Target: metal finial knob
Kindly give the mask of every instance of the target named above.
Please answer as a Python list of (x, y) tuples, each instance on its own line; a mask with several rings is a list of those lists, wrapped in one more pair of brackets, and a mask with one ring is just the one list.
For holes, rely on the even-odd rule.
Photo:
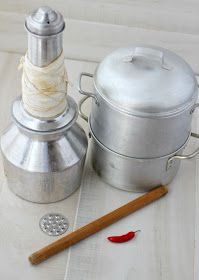
[(28, 57), (33, 64), (37, 66), (42, 67), (46, 66), (56, 59), (61, 53), (63, 48), (62, 45), (62, 32), (65, 27), (65, 23), (62, 15), (58, 11), (54, 10), (46, 6), (44, 6), (39, 8), (32, 13), (26, 18), (25, 25), (26, 29), (28, 32)]
[(54, 10), (47, 6), (45, 6), (39, 8), (29, 15), (26, 20), (25, 25), (28, 31), (35, 34), (43, 36), (48, 36), (56, 34), (64, 30), (65, 25), (63, 17), (59, 12)]

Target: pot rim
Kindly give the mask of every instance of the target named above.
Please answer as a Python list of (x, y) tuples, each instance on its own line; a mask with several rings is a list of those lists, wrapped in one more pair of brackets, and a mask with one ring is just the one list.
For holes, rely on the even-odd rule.
[(90, 120), (89, 123), (89, 131), (95, 142), (103, 149), (113, 154), (126, 159), (143, 160), (149, 160), (147, 161), (154, 160), (158, 160), (169, 158), (177, 154), (184, 148), (185, 148), (187, 144), (189, 141), (191, 135), (191, 131), (190, 133), (184, 144), (178, 149), (176, 151), (166, 155), (159, 157), (143, 158), (139, 158), (128, 156), (118, 153), (107, 147), (99, 140), (97, 138), (92, 130), (90, 123)]

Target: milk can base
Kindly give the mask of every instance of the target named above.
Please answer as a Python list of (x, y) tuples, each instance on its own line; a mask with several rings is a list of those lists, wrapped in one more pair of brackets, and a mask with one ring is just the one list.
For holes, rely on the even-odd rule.
[(15, 192), (12, 188), (8, 183), (7, 181), (7, 185), (10, 191), (14, 194), (21, 199), (22, 199), (29, 202), (37, 204), (46, 204), (59, 202), (64, 200), (74, 194), (80, 187), (80, 185), (75, 188), (74, 189), (73, 191), (65, 196), (60, 198), (54, 199), (50, 200), (52, 199), (41, 201), (43, 200), (36, 200), (27, 198)]

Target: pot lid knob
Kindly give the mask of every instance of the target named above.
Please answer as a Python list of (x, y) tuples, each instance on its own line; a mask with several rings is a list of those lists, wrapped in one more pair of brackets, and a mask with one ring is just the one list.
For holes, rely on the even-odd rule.
[(37, 35), (46, 36), (54, 35), (64, 30), (65, 24), (63, 17), (59, 12), (47, 6), (43, 6), (34, 11), (33, 13), (29, 15), (26, 19), (25, 25), (28, 31)]
[(136, 47), (134, 53), (132, 55), (125, 58), (124, 61), (133, 63), (137, 56), (138, 57), (144, 57), (158, 61), (160, 65), (163, 69), (170, 70), (172, 69), (167, 65), (164, 62), (164, 55), (163, 51), (158, 50), (150, 48), (144, 47)]

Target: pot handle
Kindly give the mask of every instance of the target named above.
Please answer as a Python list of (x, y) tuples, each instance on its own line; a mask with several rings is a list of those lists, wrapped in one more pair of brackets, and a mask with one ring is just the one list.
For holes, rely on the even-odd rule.
[(91, 97), (95, 99), (96, 103), (98, 103), (98, 101), (96, 95), (90, 92), (84, 91), (82, 88), (82, 84), (81, 86), (82, 82), (82, 77), (86, 76), (85, 77), (93, 78), (93, 74), (88, 73), (84, 72), (83, 72), (81, 73), (80, 73), (78, 81), (79, 81), (78, 84), (78, 89), (79, 93), (84, 95), (88, 97)]
[[(185, 159), (190, 159), (194, 157), (199, 154), (199, 146), (195, 151), (190, 154), (184, 155), (175, 155), (168, 159), (167, 164), (167, 165), (166, 169), (168, 170), (171, 166), (173, 162), (174, 159), (184, 160)], [(198, 138), (199, 140), (199, 134), (195, 133), (191, 133), (191, 136), (195, 138)]]
[(90, 96), (86, 96), (84, 97), (79, 101), (78, 106), (79, 113), (80, 117), (86, 121), (87, 123), (88, 121), (88, 117), (83, 113), (82, 108), (83, 103), (89, 98), (90, 98)]
[(162, 68), (167, 70), (171, 70), (171, 68), (167, 65), (165, 65), (164, 60), (164, 53), (162, 51), (148, 47), (136, 47), (133, 55), (129, 57), (126, 57), (125, 60), (126, 62), (130, 62), (132, 63), (134, 62), (134, 58), (137, 57), (141, 56), (144, 57), (148, 57), (154, 59), (159, 62)]
[(152, 57), (159, 61), (162, 66), (164, 62), (164, 57), (163, 52), (158, 50), (146, 47), (136, 47), (135, 49), (134, 56), (145, 56)]

